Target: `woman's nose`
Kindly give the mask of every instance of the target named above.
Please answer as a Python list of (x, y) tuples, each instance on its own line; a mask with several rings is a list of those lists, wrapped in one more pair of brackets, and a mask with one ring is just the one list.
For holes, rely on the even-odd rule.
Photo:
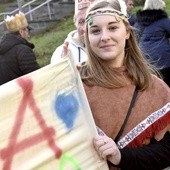
[(104, 30), (105, 31), (102, 31), (101, 37), (101, 41), (106, 41), (110, 39), (110, 36), (108, 32)]

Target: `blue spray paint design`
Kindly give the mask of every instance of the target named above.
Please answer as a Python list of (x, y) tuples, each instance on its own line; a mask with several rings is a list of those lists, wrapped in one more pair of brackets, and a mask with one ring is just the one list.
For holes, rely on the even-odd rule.
[(65, 123), (66, 127), (70, 130), (73, 128), (74, 122), (78, 113), (78, 110), (79, 106), (78, 102), (76, 98), (73, 94), (67, 94), (63, 93), (63, 94), (58, 95), (55, 102), (55, 109), (56, 113), (61, 120)]

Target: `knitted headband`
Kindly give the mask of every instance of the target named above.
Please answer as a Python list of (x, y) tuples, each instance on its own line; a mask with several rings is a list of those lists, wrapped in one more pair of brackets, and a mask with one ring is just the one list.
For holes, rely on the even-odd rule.
[(105, 8), (97, 9), (88, 13), (86, 17), (86, 22), (89, 22), (90, 26), (92, 23), (92, 17), (102, 15), (111, 15), (116, 16), (122, 19), (123, 20), (128, 21), (127, 16), (126, 5), (124, 1), (122, 0), (118, 0), (118, 1), (120, 5), (121, 11), (115, 10), (117, 9)]

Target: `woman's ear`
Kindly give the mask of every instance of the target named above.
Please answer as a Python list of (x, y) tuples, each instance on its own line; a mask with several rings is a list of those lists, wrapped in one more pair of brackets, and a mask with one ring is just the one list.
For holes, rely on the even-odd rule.
[(128, 30), (127, 29), (126, 39), (129, 39), (130, 35), (130, 31)]

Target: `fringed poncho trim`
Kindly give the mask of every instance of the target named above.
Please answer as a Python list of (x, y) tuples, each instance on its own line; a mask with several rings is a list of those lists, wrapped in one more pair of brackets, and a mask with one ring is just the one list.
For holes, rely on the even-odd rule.
[[(170, 102), (163, 107), (150, 115), (135, 127), (120, 140), (118, 142), (118, 146), (119, 148), (123, 148), (128, 145), (128, 146), (132, 147), (136, 147), (141, 146), (145, 143), (145, 141), (154, 137), (156, 138), (157, 135), (162, 136), (169, 130), (168, 127), (169, 123), (170, 125)], [(164, 134), (161, 134), (162, 133)]]

